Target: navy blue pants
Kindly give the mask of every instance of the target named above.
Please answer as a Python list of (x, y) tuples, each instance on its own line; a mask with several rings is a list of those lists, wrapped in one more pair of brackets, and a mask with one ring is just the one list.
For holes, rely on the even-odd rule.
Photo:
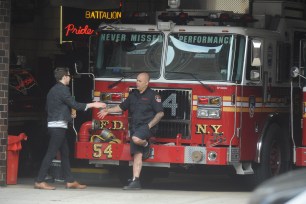
[[(143, 140), (147, 140), (152, 136), (152, 132), (149, 128), (147, 124), (144, 125), (136, 128), (132, 128), (130, 131), (131, 137), (135, 136)], [(133, 142), (132, 138), (131, 138), (130, 143), (130, 153), (132, 156), (136, 153), (138, 152), (143, 153), (145, 147), (137, 145)]]
[(69, 157), (69, 149), (66, 134), (67, 129), (63, 128), (48, 128), (48, 131), (50, 135), (50, 139), (48, 149), (44, 158), (41, 165), (36, 182), (42, 182), (44, 181), (49, 169), (53, 159), (56, 157), (58, 151), (60, 151), (61, 157), (61, 166), (64, 178), (66, 182), (74, 182), (75, 180), (72, 175), (71, 172)]

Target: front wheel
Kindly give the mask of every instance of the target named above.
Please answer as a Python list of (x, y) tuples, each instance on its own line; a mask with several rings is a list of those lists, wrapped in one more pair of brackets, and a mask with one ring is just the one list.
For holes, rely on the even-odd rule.
[(266, 133), (262, 142), (262, 146), (260, 160), (259, 164), (254, 165), (254, 170), (255, 172), (254, 177), (254, 181), (256, 185), (264, 181), (265, 180), (285, 172), (290, 169), (290, 157), (291, 153), (290, 148), (290, 140), (288, 136), (284, 134), (282, 130), (279, 125), (275, 124), (271, 124), (268, 128)]

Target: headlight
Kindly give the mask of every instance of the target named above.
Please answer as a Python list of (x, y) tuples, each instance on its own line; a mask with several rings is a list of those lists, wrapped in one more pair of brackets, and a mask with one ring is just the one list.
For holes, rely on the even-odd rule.
[(219, 119), (221, 115), (221, 110), (218, 108), (198, 108), (197, 113), (197, 117), (200, 118), (208, 118)]

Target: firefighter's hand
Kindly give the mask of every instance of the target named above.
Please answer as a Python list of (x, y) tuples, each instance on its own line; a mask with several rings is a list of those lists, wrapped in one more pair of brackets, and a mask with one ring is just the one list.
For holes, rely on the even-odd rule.
[(90, 103), (90, 107), (93, 108), (106, 108), (106, 104), (101, 102), (92, 102), (94, 103)]
[(75, 109), (71, 109), (71, 116), (73, 119), (76, 118), (77, 114), (76, 115), (76, 110)]
[(108, 110), (105, 108), (101, 110), (97, 113), (97, 114), (100, 119), (102, 119), (108, 114)]

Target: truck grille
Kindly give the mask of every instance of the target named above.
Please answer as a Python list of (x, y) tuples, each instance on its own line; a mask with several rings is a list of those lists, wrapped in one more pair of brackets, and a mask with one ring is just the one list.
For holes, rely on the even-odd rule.
[(164, 114), (165, 114), (163, 118), (160, 122), (158, 126), (158, 130), (157, 135), (158, 138), (176, 138), (177, 134), (181, 133), (183, 139), (188, 139), (190, 136), (190, 130), (191, 108), (191, 90), (183, 89), (153, 89), (159, 93), (162, 99), (164, 110)]

